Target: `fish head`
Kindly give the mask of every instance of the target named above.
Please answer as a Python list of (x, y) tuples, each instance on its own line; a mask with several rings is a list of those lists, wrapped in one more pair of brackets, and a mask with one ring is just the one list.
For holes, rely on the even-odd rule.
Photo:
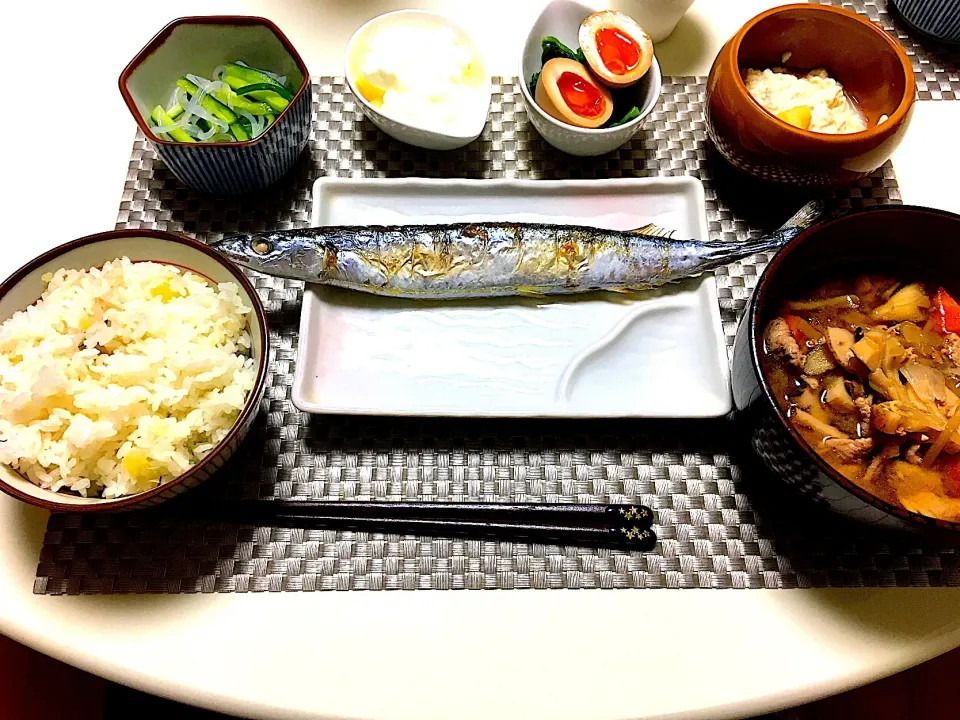
[(275, 232), (240, 234), (227, 237), (212, 243), (211, 247), (238, 265), (263, 273), (299, 279), (310, 277), (319, 277), (326, 266), (327, 249), (324, 244), (312, 239), (285, 231)]

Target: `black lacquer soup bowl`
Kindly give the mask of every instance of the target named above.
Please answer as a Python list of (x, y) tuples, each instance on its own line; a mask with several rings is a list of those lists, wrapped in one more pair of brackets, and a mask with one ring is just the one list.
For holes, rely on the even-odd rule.
[(831, 277), (851, 276), (868, 271), (879, 271), (905, 281), (920, 279), (936, 282), (952, 293), (960, 292), (960, 216), (940, 210), (906, 205), (873, 208), (829, 219), (802, 232), (777, 253), (765, 271), (753, 293), (739, 325), (735, 341), (732, 374), (735, 416), (749, 434), (749, 443), (767, 467), (789, 485), (818, 504), (854, 520), (882, 528), (908, 530), (943, 528), (960, 531), (960, 523), (933, 519), (883, 501), (839, 474), (811, 448), (787, 419), (763, 373), (764, 329), (783, 301)]

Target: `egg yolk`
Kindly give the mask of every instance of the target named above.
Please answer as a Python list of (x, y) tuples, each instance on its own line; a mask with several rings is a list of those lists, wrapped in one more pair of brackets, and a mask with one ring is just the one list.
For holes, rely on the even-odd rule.
[(582, 117), (591, 118), (600, 116), (605, 111), (605, 100), (599, 91), (592, 83), (576, 73), (567, 71), (560, 74), (557, 80), (557, 86), (564, 101), (573, 112)]
[(639, 48), (632, 38), (615, 28), (606, 27), (596, 31), (595, 40), (600, 58), (609, 71), (617, 75), (622, 75), (632, 70), (640, 63), (641, 53)]

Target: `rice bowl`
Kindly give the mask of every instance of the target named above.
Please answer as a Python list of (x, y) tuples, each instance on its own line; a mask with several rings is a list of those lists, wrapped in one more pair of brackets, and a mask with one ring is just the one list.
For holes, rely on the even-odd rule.
[(118, 497), (143, 491), (187, 471), (221, 440), (236, 419), (255, 378), (245, 317), (251, 309), (243, 305), (233, 282), (213, 286), (194, 273), (154, 262), (134, 263), (125, 257), (88, 270), (62, 270), (43, 276), (49, 286), (37, 302), (0, 325), (0, 458), (40, 486), (55, 492), (65, 488), (86, 496)]
[(155, 231), (118, 231), (87, 237), (59, 247), (29, 263), (0, 285), (0, 488), (19, 499), (54, 510), (110, 510), (149, 506), (173, 497), (210, 477), (238, 447), (255, 419), (266, 385), (269, 344), (265, 315), (255, 289), (241, 271), (195, 240)]

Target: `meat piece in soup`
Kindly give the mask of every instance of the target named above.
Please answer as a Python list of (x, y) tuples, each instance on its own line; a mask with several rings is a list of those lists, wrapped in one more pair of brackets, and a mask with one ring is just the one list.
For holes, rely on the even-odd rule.
[(798, 432), (822, 459), (848, 479), (883, 500), (930, 517), (960, 523), (960, 305), (943, 288), (876, 275), (864, 275), (854, 279), (828, 282), (796, 299), (785, 302), (765, 328), (763, 367), (778, 402)]

